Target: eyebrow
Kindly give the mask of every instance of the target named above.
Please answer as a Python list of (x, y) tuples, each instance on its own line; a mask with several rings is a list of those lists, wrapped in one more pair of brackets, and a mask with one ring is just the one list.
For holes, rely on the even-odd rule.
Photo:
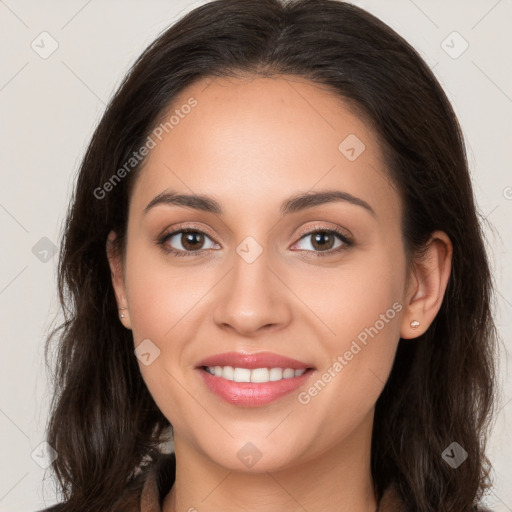
[[(375, 217), (375, 212), (367, 202), (346, 192), (335, 190), (325, 190), (325, 191), (301, 193), (290, 197), (281, 204), (280, 209), (280, 213), (284, 215), (319, 206), (324, 204), (336, 202), (347, 202), (365, 209)], [(205, 195), (187, 194), (183, 194), (172, 191), (164, 191), (156, 196), (144, 209), (143, 214), (145, 214), (158, 205), (175, 205), (215, 214), (222, 215), (223, 211), (221, 205), (213, 198)]]

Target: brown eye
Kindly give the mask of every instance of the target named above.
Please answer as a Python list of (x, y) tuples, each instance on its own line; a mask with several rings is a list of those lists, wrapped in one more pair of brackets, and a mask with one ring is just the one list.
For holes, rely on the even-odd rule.
[(315, 249), (320, 250), (328, 250), (332, 248), (335, 243), (335, 238), (336, 238), (333, 234), (326, 232), (317, 232), (312, 237), (312, 245)]
[(179, 240), (183, 248), (186, 250), (194, 251), (195, 250), (201, 249), (204, 242), (205, 237), (201, 232), (183, 231)]
[[(215, 244), (207, 234), (199, 230), (194, 229), (181, 229), (165, 235), (159, 240), (159, 242), (167, 252), (173, 253), (177, 256), (187, 256), (192, 255), (214, 247)], [(210, 247), (204, 247), (207, 240), (211, 241)]]
[[(353, 245), (350, 239), (340, 232), (333, 229), (317, 229), (305, 234), (301, 237), (301, 240), (307, 240), (308, 238), (312, 241), (309, 244), (312, 248), (300, 249), (309, 252), (317, 253), (318, 256), (326, 256), (330, 254), (336, 253), (352, 245)], [(335, 246), (337, 238), (341, 242)]]

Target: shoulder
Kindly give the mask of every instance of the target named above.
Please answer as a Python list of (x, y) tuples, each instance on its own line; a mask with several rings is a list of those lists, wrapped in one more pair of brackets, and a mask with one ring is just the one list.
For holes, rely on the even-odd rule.
[[(142, 510), (159, 510), (166, 495), (170, 490), (175, 480), (175, 470), (176, 462), (174, 453), (160, 453), (147, 461), (144, 465), (136, 470), (134, 478), (126, 486), (114, 505), (112, 510), (122, 512), (139, 512)], [(66, 502), (53, 505), (47, 508), (36, 511), (38, 512), (69, 512), (76, 509)]]
[[(379, 503), (378, 510), (377, 512), (409, 512), (409, 510), (404, 503), (398, 491), (397, 487), (392, 483), (385, 491)], [(472, 508), (472, 512), (493, 512), (492, 510), (487, 508), (482, 505), (476, 505)]]

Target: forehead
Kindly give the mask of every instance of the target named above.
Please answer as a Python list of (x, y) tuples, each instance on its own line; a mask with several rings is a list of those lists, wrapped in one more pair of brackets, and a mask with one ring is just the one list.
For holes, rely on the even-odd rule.
[(278, 203), (295, 192), (331, 188), (342, 189), (348, 193), (361, 196), (368, 202), (376, 204), (375, 209), (392, 210), (397, 207), (397, 194), (389, 180), (378, 138), (362, 117), (347, 102), (324, 87), (302, 78), (293, 76), (265, 77), (246, 76), (237, 78), (204, 78), (179, 93), (162, 117), (162, 123), (151, 133), (155, 144), (148, 156), (137, 180), (132, 198), (134, 208), (141, 212), (152, 198), (167, 188), (188, 193), (202, 193), (218, 197), (221, 201), (242, 206), (249, 198), (255, 210), (274, 201)]

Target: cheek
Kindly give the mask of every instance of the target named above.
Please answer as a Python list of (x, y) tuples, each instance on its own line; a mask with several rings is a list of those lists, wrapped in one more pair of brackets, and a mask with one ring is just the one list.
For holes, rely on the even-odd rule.
[[(176, 411), (190, 410), (190, 395), (182, 387), (190, 376), (190, 365), (193, 358), (190, 353), (190, 341), (194, 340), (194, 335), (204, 313), (201, 300), (213, 286), (211, 272), (201, 266), (185, 267), (170, 263), (163, 254), (135, 245), (128, 248), (126, 263), (126, 287), (129, 305), (134, 346), (138, 347), (145, 343), (149, 348), (151, 364), (146, 365), (139, 358), (139, 369), (149, 391), (159, 408), (177, 428), (183, 419)], [(197, 421), (201, 421), (201, 409), (188, 411), (197, 415)], [(192, 394), (197, 393), (189, 388)]]
[(333, 273), (325, 283), (329, 300), (325, 301), (318, 293), (316, 305), (325, 304), (325, 308), (318, 307), (317, 311), (325, 324), (329, 326), (329, 334), (323, 336), (322, 348), (326, 357), (317, 379), (304, 397), (303, 402), (310, 401), (311, 415), (326, 413), (333, 421), (327, 421), (323, 428), (330, 429), (333, 424), (332, 435), (343, 423), (345, 431), (354, 428), (373, 407), (385, 384), (391, 370), (399, 338), (403, 294), (405, 259), (399, 252), (380, 253), (360, 259), (344, 271)]
[(360, 339), (364, 341), (366, 329), (376, 325), (379, 332), (379, 338), (393, 336), (398, 332), (399, 314), (403, 306), (402, 302), (405, 283), (405, 256), (398, 251), (370, 250), (363, 253), (356, 254), (337, 268), (312, 272), (308, 278), (307, 273), (297, 280), (297, 294), (306, 298), (307, 305), (314, 311), (322, 326), (326, 326), (324, 339), (328, 347), (340, 351), (361, 333)]
[(378, 378), (385, 380), (395, 352), (399, 337), (401, 313), (404, 307), (402, 303), (403, 297), (405, 259), (399, 253), (387, 252), (373, 257), (354, 274), (350, 287), (351, 291), (343, 315), (344, 325), (338, 321), (338, 329), (342, 334), (338, 348), (347, 351), (347, 359), (352, 357), (350, 353), (355, 353), (351, 361), (351, 367), (363, 370), (360, 366), (365, 366), (366, 371), (358, 374), (358, 376), (374, 372)]
[(187, 269), (171, 262), (172, 256), (168, 256), (163, 252), (139, 246), (135, 246), (128, 250), (126, 279), (128, 300), (130, 305), (130, 314), (135, 342), (143, 338), (154, 338), (163, 341), (172, 337), (174, 333), (204, 293), (208, 282), (205, 278), (205, 271), (198, 266)]

